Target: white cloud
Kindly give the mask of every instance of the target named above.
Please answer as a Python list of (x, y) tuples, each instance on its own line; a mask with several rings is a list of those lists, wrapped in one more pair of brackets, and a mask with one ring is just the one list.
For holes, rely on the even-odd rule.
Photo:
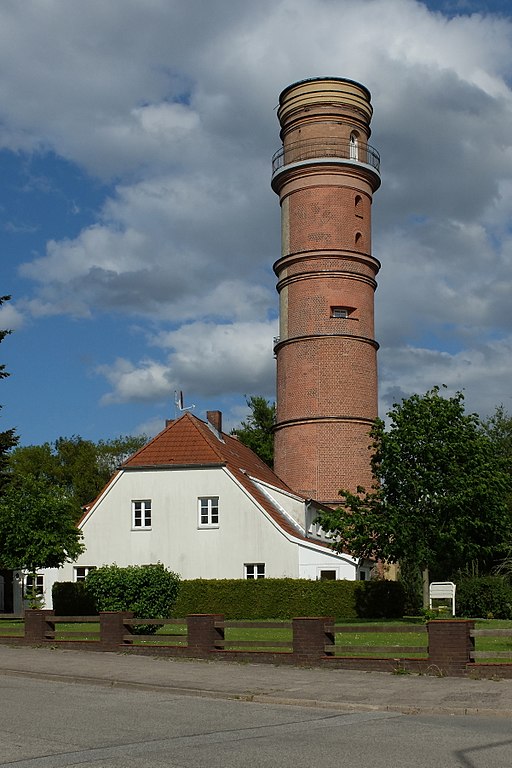
[(242, 322), (218, 325), (195, 321), (176, 330), (159, 334), (152, 343), (168, 351), (165, 364), (152, 359), (146, 359), (134, 364), (124, 359), (119, 359), (111, 366), (100, 366), (97, 372), (106, 377), (113, 390), (102, 399), (104, 404), (116, 402), (170, 400), (175, 390), (182, 390), (206, 398), (214, 399), (226, 394), (234, 394), (258, 392), (267, 395), (272, 394), (274, 382), (274, 367), (272, 355), (273, 338), (277, 329), (276, 323), (256, 323)]
[[(400, 347), (384, 350), (385, 363), (381, 367), (381, 404), (380, 411), (383, 416), (391, 407), (394, 402), (413, 393), (423, 393), (437, 385), (446, 385), (448, 395), (454, 394), (457, 390), (464, 392), (468, 409), (479, 413), (483, 416), (490, 415), (497, 405), (503, 404), (506, 410), (512, 410), (512, 393), (510, 387), (510, 363), (512, 359), (512, 335), (504, 339), (495, 340), (453, 353), (432, 349), (419, 348), (405, 345)], [(401, 372), (397, 378), (396, 371)]]
[[(372, 90), (375, 114), (372, 141), (382, 155), (382, 185), (374, 200), (374, 255), (382, 261), (377, 298), (377, 325), (384, 401), (390, 391), (425, 390), (438, 376), (467, 387), (482, 408), (504, 388), (504, 369), (510, 365), (511, 301), (512, 215), (512, 20), (480, 15), (447, 18), (412, 0), (263, 0), (257, 3), (212, 0), (204, 22), (205, 3), (127, 0), (49, 0), (45, 5), (31, 0), (0, 9), (0, 145), (16, 150), (49, 149), (114, 184), (94, 223), (68, 238), (55, 236), (38, 255), (26, 259), (21, 275), (35, 286), (19, 309), (36, 319), (57, 314), (84, 317), (106, 311), (144, 318), (161, 348), (139, 362), (121, 361), (101, 369), (112, 387), (104, 401), (157, 401), (178, 385), (207, 396), (246, 391), (272, 394), (273, 368), (270, 330), (277, 303), (271, 264), (279, 255), (279, 204), (269, 187), (270, 157), (280, 142), (274, 108), (281, 89), (299, 78), (330, 74), (361, 80)], [(484, 386), (484, 374), (494, 382)]]
[(25, 321), (23, 313), (11, 302), (7, 302), (0, 306), (0, 329), (11, 331), (20, 329), (24, 325)]

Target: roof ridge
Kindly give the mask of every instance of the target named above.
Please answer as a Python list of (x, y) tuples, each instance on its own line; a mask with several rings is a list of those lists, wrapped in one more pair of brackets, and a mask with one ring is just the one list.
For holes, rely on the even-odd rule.
[(199, 433), (208, 443), (217, 456), (222, 462), (226, 462), (227, 458), (223, 455), (222, 451), (216, 444), (213, 438), (215, 438), (217, 442), (219, 441), (209, 427), (208, 422), (190, 414), (184, 414), (189, 415), (195, 428)]

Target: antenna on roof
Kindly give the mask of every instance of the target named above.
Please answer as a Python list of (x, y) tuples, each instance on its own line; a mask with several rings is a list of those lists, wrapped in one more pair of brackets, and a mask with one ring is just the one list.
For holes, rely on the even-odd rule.
[(183, 392), (175, 390), (174, 393), (175, 417), (176, 417), (178, 410), (181, 414), (185, 411), (193, 410), (195, 408), (195, 404), (184, 408), (183, 401)]

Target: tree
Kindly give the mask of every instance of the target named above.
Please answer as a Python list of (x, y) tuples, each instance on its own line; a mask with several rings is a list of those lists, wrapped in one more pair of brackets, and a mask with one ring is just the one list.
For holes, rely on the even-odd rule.
[[(495, 410), (494, 414), (485, 421), (483, 425), (484, 432), (488, 437), (492, 444), (494, 453), (502, 458), (509, 474), (512, 476), (512, 417), (501, 404)], [(512, 580), (512, 540), (511, 540), (506, 554), (496, 566), (494, 570), (498, 574), (506, 576), (510, 580)], [(509, 497), (509, 508), (512, 514), (512, 491)]]
[(483, 422), (483, 430), (493, 445), (493, 449), (497, 454), (503, 458), (510, 473), (512, 474), (512, 416), (504, 410), (503, 405), (499, 405), (495, 410), (493, 415)]
[(114, 471), (129, 455), (143, 446), (148, 439), (144, 436), (123, 436), (107, 441), (101, 440), (96, 444), (79, 436), (73, 436), (69, 438), (60, 437), (52, 444), (22, 446), (15, 449), (10, 456), (9, 463), (13, 477), (24, 478), (30, 476), (53, 484), (61, 488), (66, 494), (74, 499), (79, 507), (93, 500), (103, 488)]
[(414, 395), (393, 406), (389, 414), (390, 426), (387, 431), (383, 421), (377, 419), (370, 433), (373, 440), (371, 462), (375, 482), (371, 490), (358, 489), (358, 494), (341, 491), (341, 508), (320, 514), (319, 521), (323, 528), (337, 537), (335, 548), (339, 550), (347, 548), (357, 557), (378, 558), (390, 562), (414, 562), (428, 576), (428, 568), (444, 572), (445, 577), (471, 561), (485, 561), (497, 557), (512, 534), (512, 522), (507, 500), (511, 487), (511, 478), (501, 457), (496, 456), (477, 416), (465, 413), (463, 393), (458, 393), (450, 398), (444, 398), (437, 387), (422, 396)]
[(76, 526), (79, 508), (74, 500), (60, 489), (42, 480), (30, 476), (21, 480), (12, 480), (0, 498), (0, 567), (8, 569), (24, 569), (32, 575), (33, 599), (35, 597), (36, 572), (43, 568), (58, 568), (66, 562), (72, 562), (83, 552), (82, 533)]
[(273, 431), (275, 420), (275, 404), (260, 396), (252, 396), (246, 400), (251, 412), (246, 421), (242, 421), (240, 427), (233, 429), (231, 434), (236, 435), (241, 442), (251, 448), (268, 466), (273, 467)]
[(97, 460), (98, 465), (106, 481), (123, 462), (147, 443), (148, 439), (147, 435), (143, 434), (138, 436), (129, 435), (121, 436), (108, 440), (101, 440), (96, 444)]
[[(10, 429), (0, 432), (0, 492), (9, 480), (8, 465), (8, 453), (16, 444), (18, 440), (14, 429)], [(5, 369), (5, 365), (0, 365), (0, 379), (7, 377), (9, 374)], [(0, 344), (10, 332), (9, 330), (0, 330)], [(4, 302), (9, 300), (11, 296), (2, 296), (0, 299), (0, 307)]]

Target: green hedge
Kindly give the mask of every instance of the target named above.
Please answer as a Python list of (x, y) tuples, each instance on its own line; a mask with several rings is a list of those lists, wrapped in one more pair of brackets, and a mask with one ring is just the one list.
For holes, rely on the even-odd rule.
[(55, 615), (60, 616), (87, 616), (96, 615), (97, 611), (92, 596), (87, 592), (84, 581), (77, 582), (58, 582), (53, 585), (52, 590), (52, 598)]
[(287, 578), (283, 579), (229, 580), (190, 580), (182, 582), (174, 610), (176, 616), (183, 617), (191, 613), (221, 613), (228, 619), (289, 619), (300, 616), (334, 616), (336, 620), (363, 618), (392, 618), (402, 616), (404, 602), (402, 586), (398, 582), (380, 581), (359, 582), (353, 581), (318, 581)]
[[(100, 610), (134, 609), (136, 615), (149, 618), (170, 616), (183, 617), (191, 613), (222, 613), (228, 619), (289, 619), (300, 616), (334, 616), (336, 620), (364, 618), (397, 618), (403, 616), (404, 592), (401, 583), (381, 580), (364, 582), (348, 581), (316, 581), (300, 579), (214, 580), (191, 580), (179, 582), (178, 596), (175, 603), (175, 587), (171, 585), (171, 596), (158, 583), (163, 574), (153, 571), (145, 575), (153, 582), (147, 594), (148, 584), (143, 590), (140, 581), (144, 576), (142, 568), (131, 567), (129, 575), (132, 584), (129, 588), (124, 580), (127, 575), (119, 572), (126, 570), (109, 566), (95, 589)], [(90, 582), (89, 576), (86, 584), (65, 582), (54, 585), (53, 598), (56, 615), (91, 615), (97, 612), (85, 585)]]
[(474, 618), (512, 619), (512, 587), (506, 579), (498, 576), (487, 576), (485, 577), (476, 577), (464, 579), (457, 583), (456, 596), (456, 605), (457, 615)]

